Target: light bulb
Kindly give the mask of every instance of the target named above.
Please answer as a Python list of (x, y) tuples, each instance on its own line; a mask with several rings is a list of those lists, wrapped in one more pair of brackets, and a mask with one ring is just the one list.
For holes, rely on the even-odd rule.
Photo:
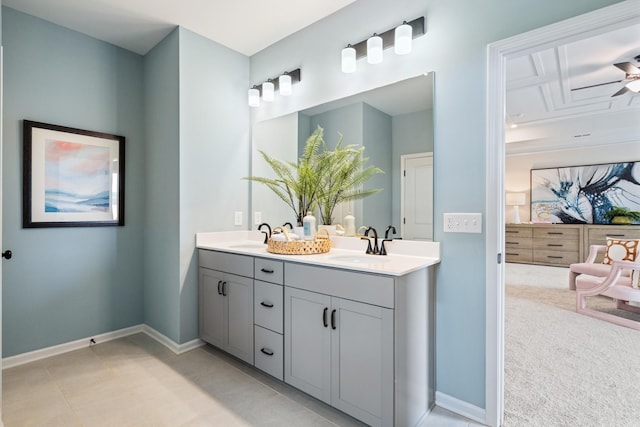
[(349, 44), (346, 48), (342, 49), (341, 54), (341, 68), (343, 73), (352, 73), (356, 71), (356, 50)]
[(406, 20), (402, 25), (398, 26), (395, 30), (394, 50), (396, 54), (400, 55), (404, 55), (410, 53), (412, 49), (412, 26), (406, 23)]
[(367, 40), (367, 62), (371, 64), (377, 64), (383, 62), (383, 41), (381, 37), (375, 34)]
[(267, 81), (262, 84), (262, 96), (264, 101), (267, 102), (273, 102), (274, 100), (274, 85), (271, 81)]
[(258, 89), (254, 86), (254, 87), (248, 90), (248, 103), (250, 107), (258, 107), (260, 104), (260, 93)]
[(292, 81), (291, 76), (287, 74), (282, 74), (284, 75), (279, 76), (278, 80), (279, 88), (279, 92), (281, 96), (290, 96), (292, 93)]

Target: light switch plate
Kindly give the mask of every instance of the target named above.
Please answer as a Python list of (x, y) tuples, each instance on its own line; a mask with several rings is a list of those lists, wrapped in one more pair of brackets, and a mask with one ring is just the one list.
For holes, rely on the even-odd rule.
[(444, 232), (467, 233), (482, 233), (482, 213), (444, 213)]
[(261, 211), (255, 211), (254, 214), (254, 225), (258, 225), (262, 223), (262, 215)]
[(234, 214), (234, 225), (238, 226), (241, 225), (242, 225), (242, 211), (235, 211)]

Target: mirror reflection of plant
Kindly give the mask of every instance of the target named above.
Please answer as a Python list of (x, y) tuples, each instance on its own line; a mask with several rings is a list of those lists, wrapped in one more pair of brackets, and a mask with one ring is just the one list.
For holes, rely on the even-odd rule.
[(361, 199), (381, 191), (381, 189), (373, 189), (363, 190), (362, 185), (375, 174), (384, 173), (381, 169), (374, 166), (365, 166), (369, 159), (362, 156), (365, 146), (350, 145), (342, 146), (343, 136), (339, 133), (339, 140), (333, 151), (326, 148), (321, 154), (323, 158), (321, 163), (329, 165), (325, 169), (319, 170), (318, 174), (322, 177), (321, 190), (318, 196), (318, 202), (322, 224), (328, 225), (332, 224), (332, 218), (335, 207), (341, 203), (353, 200)]

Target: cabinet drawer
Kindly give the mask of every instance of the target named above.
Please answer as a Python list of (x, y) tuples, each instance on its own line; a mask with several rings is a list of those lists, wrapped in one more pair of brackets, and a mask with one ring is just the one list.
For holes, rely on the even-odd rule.
[(523, 238), (511, 237), (507, 235), (506, 237), (505, 246), (508, 249), (528, 249), (532, 248), (532, 238)]
[(255, 367), (277, 378), (282, 381), (284, 380), (284, 362), (283, 355), (284, 351), (283, 344), (283, 335), (274, 332), (255, 325), (254, 335), (255, 343), (254, 347), (255, 351), (254, 360)]
[(283, 284), (283, 262), (281, 261), (270, 260), (262, 258), (255, 258), (254, 269), (254, 278), (260, 280), (279, 284)]
[(507, 240), (511, 237), (531, 237), (532, 235), (532, 228), (528, 227), (525, 228), (521, 227), (506, 226), (505, 231), (505, 235)]
[(577, 252), (565, 252), (555, 251), (535, 250), (533, 257), (533, 261), (537, 263), (551, 264), (558, 265), (568, 265), (572, 263), (580, 262), (579, 257)]
[(248, 277), (253, 277), (253, 257), (223, 252), (199, 249), (199, 263), (200, 267), (227, 272), (233, 274)]
[(606, 244), (607, 237), (615, 238), (620, 239), (640, 239), (640, 230), (625, 230), (624, 227), (607, 229), (596, 229), (588, 231), (588, 240), (589, 244)]
[(551, 251), (574, 252), (579, 252), (579, 241), (577, 240), (552, 239), (546, 238), (544, 239), (538, 239), (533, 241), (533, 247), (535, 252), (542, 251)]
[(529, 263), (533, 261), (533, 256), (531, 250), (519, 250), (508, 248), (506, 248), (505, 253), (506, 262), (516, 262)]
[(256, 280), (254, 282), (254, 320), (255, 324), (279, 333), (283, 333), (283, 286)]
[(581, 228), (571, 228), (549, 227), (540, 227), (533, 229), (533, 235), (534, 239), (538, 238), (553, 239), (560, 239), (577, 240), (579, 239)]
[(394, 281), (392, 277), (328, 268), (311, 266), (287, 262), (285, 266), (285, 285), (296, 288), (357, 301), (389, 308), (394, 308)]

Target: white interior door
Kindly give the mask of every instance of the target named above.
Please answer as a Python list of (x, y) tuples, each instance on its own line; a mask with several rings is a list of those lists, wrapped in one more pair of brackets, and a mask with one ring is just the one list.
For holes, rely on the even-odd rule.
[(402, 184), (401, 195), (401, 234), (404, 239), (433, 241), (433, 153), (418, 153), (414, 154), (401, 156), (401, 180)]

